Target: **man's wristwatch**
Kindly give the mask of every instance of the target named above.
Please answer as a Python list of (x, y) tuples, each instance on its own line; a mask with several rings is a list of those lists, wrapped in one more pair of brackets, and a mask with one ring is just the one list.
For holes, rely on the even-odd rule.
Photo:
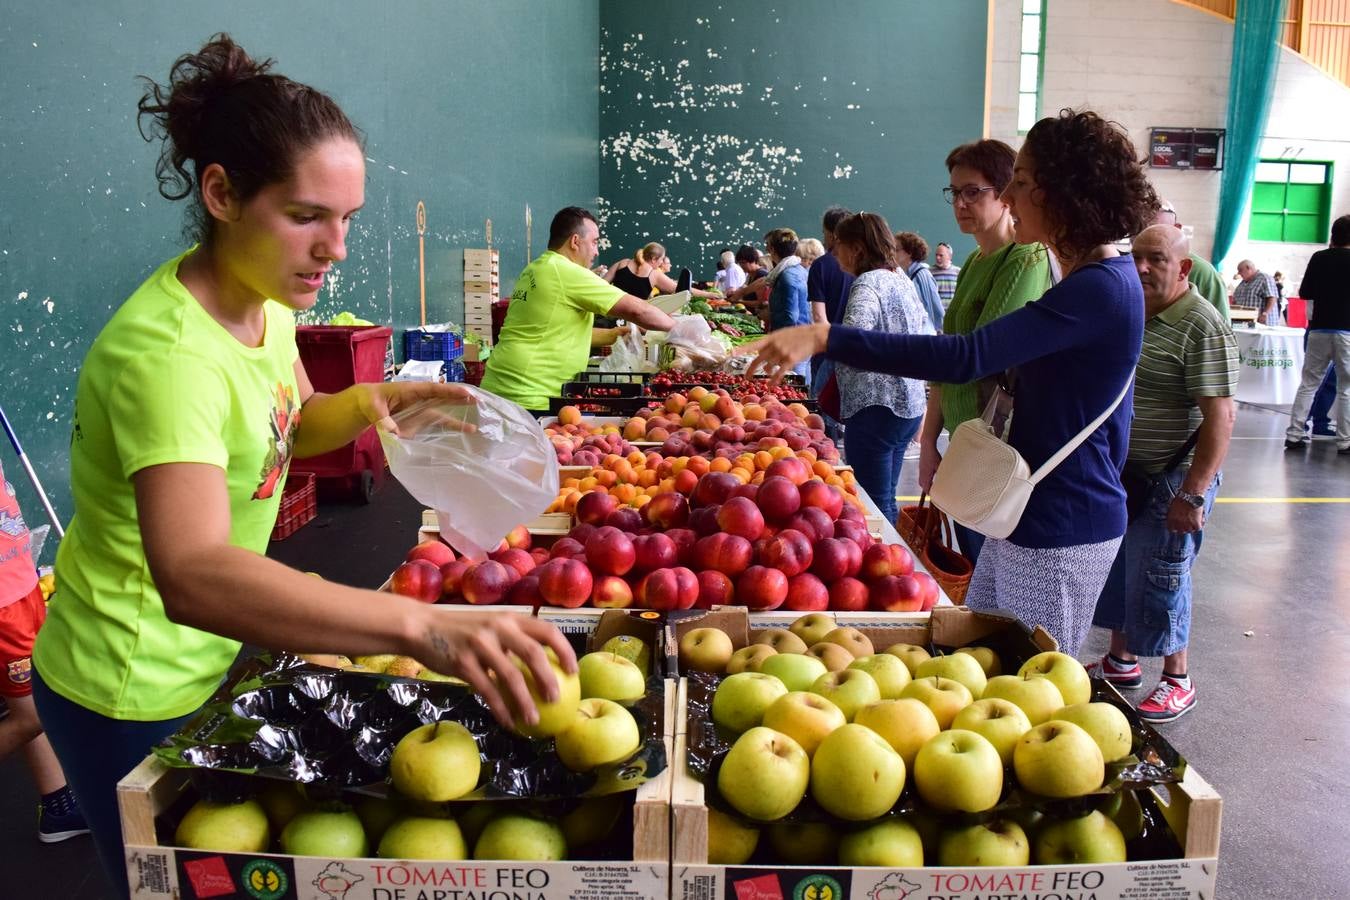
[(1192, 494), (1178, 488), (1173, 494), (1174, 498), (1183, 502), (1195, 509), (1201, 509), (1204, 505), (1205, 499), (1203, 495)]

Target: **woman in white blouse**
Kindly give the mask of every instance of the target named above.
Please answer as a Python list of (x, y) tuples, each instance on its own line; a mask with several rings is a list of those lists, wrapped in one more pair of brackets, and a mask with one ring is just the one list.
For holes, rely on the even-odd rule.
[[(896, 491), (906, 448), (921, 424), (927, 402), (923, 381), (866, 371), (839, 362), (834, 366), (840, 395), (841, 419), (847, 424), (845, 453), (859, 483), (873, 499), (889, 523), (897, 519)], [(883, 216), (860, 212), (843, 220), (834, 231), (834, 253), (842, 269), (856, 276), (845, 304), (843, 325), (895, 334), (933, 334), (932, 326), (911, 280), (897, 271), (897, 246), (891, 230)]]

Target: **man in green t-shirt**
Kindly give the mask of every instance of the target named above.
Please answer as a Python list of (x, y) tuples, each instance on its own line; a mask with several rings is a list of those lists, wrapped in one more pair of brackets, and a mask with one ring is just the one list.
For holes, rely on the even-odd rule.
[[(1188, 276), (1189, 283), (1196, 288), (1199, 294), (1211, 303), (1219, 313), (1224, 323), (1230, 323), (1231, 319), (1226, 286), (1211, 263), (1193, 252), (1188, 255), (1191, 265)], [(1178, 215), (1171, 203), (1163, 199), (1159, 210), (1153, 221), (1154, 225), (1166, 225), (1178, 229), (1182, 228)]]
[(546, 412), (549, 398), (560, 396), (562, 384), (586, 367), (591, 347), (611, 345), (625, 329), (594, 329), (594, 316), (603, 315), (623, 319), (653, 330), (669, 331), (675, 324), (672, 318), (649, 303), (610, 284), (589, 270), (598, 252), (599, 231), (593, 214), (575, 206), (558, 211), (551, 224), (548, 249), (524, 269), (518, 278), (498, 343), (489, 358), (482, 388), (511, 400), (534, 412)]

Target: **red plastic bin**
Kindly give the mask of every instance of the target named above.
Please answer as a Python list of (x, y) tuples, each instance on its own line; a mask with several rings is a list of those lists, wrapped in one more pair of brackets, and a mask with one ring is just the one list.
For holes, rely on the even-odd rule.
[[(325, 393), (335, 393), (358, 383), (383, 382), (387, 350), (393, 331), (386, 326), (299, 326), (295, 332), (299, 354), (314, 390)], [(309, 473), (324, 480), (323, 491), (355, 496), (368, 502), (383, 483), (385, 476), (385, 459), (376, 432), (372, 426), (346, 446), (319, 456), (292, 462), (291, 473)]]
[(271, 541), (280, 541), (290, 536), (317, 516), (316, 488), (316, 477), (310, 473), (298, 473), (292, 472), (288, 476), (278, 512), (278, 516), (271, 535)]

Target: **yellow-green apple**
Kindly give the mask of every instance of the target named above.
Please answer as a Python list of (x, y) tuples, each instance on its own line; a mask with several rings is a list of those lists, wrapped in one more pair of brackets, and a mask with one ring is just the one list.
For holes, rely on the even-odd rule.
[(1024, 677), (1016, 675), (1002, 675), (989, 679), (981, 698), (996, 698), (1008, 700), (1020, 707), (1034, 726), (1049, 720), (1064, 704), (1059, 688), (1049, 679), (1039, 676)]
[(855, 658), (847, 649), (836, 643), (822, 641), (812, 645), (806, 650), (806, 655), (819, 659), (830, 672), (841, 671), (847, 668)]
[(730, 637), (720, 629), (709, 627), (690, 629), (679, 641), (679, 659), (682, 666), (695, 671), (718, 673), (724, 672), (735, 648)]
[(510, 809), (510, 807), (493, 801), (481, 801), (467, 805), (467, 809), (457, 810), (455, 817), (467, 844), (471, 847), (476, 843), (487, 823), (499, 814)]
[(625, 808), (625, 793), (615, 793), (597, 797), (584, 798), (576, 808), (562, 816), (559, 820), (569, 851), (576, 851), (596, 843), (610, 834)]
[(354, 664), (370, 672), (379, 673), (385, 672), (388, 667), (397, 658), (397, 654), (379, 654), (375, 655), (357, 656), (353, 658)]
[(638, 749), (641, 739), (636, 721), (628, 710), (614, 701), (598, 698), (581, 700), (573, 724), (555, 737), (555, 745), (559, 758), (567, 768), (579, 772), (585, 772), (626, 759)]
[(873, 645), (870, 639), (856, 628), (846, 626), (836, 628), (826, 634), (820, 641), (827, 643), (834, 643), (847, 649), (854, 658), (869, 656), (874, 653)]
[(811, 687), (811, 691), (834, 703), (844, 714), (851, 722), (858, 709), (867, 704), (879, 701), (881, 697), (876, 681), (867, 672), (856, 669), (846, 669), (836, 672), (829, 672), (819, 678)]
[(1113, 704), (1106, 702), (1088, 702), (1064, 707), (1055, 713), (1055, 719), (1070, 722), (1084, 728), (1097, 744), (1106, 763), (1112, 763), (1129, 755), (1132, 748), (1132, 733), (1129, 721), (1125, 714)]
[(601, 650), (614, 653), (633, 662), (645, 676), (650, 671), (650, 650), (646, 643), (639, 638), (631, 635), (619, 635), (609, 639), (602, 645)]
[(418, 661), (410, 657), (401, 655), (396, 657), (385, 669), (385, 674), (396, 677), (411, 678), (417, 678), (425, 667)]
[(1036, 655), (1023, 664), (1018, 673), (1024, 677), (1038, 675), (1047, 678), (1056, 684), (1060, 691), (1064, 705), (1075, 705), (1089, 702), (1091, 698), (1091, 683), (1084, 666), (1074, 657), (1055, 651), (1047, 651)]
[(387, 859), (424, 860), (462, 860), (468, 858), (468, 848), (459, 826), (453, 819), (416, 816), (406, 816), (390, 824), (379, 841), (377, 855)]
[(785, 629), (779, 628), (772, 628), (756, 631), (751, 643), (766, 645), (770, 647), (780, 654), (796, 654), (805, 653), (808, 645), (803, 642), (801, 637)]
[(928, 805), (941, 812), (979, 812), (990, 809), (998, 803), (1002, 791), (1003, 767), (997, 751), (988, 740), (976, 733), (957, 729), (942, 732), (925, 743), (916, 756), (913, 772), (913, 779), (919, 794)]
[(972, 655), (979, 663), (987, 678), (993, 677), (1002, 674), (1002, 664), (998, 655), (993, 649), (982, 646), (968, 646), (960, 648), (955, 652)]
[(708, 864), (713, 865), (741, 865), (748, 861), (755, 851), (759, 838), (759, 829), (749, 825), (715, 808), (708, 807)]
[(442, 802), (454, 800), (474, 790), (478, 783), (481, 767), (481, 756), (473, 735), (462, 725), (456, 722), (445, 721), (427, 724), (414, 729), (404, 736), (394, 748), (389, 765), (390, 776), (394, 787), (403, 795), (417, 801)]
[(1022, 867), (1028, 865), (1030, 858), (1030, 847), (1026, 833), (1017, 823), (1009, 819), (995, 819), (988, 822), (950, 829), (943, 832), (939, 842), (939, 865), (965, 868), (989, 866), (1008, 867)]
[(355, 801), (354, 809), (361, 821), (369, 842), (377, 846), (390, 824), (408, 814), (407, 810), (396, 793), (387, 797), (362, 796)]
[(474, 859), (481, 860), (558, 861), (565, 858), (567, 850), (565, 837), (558, 821), (517, 812), (499, 814), (488, 822), (475, 844)]
[(854, 867), (917, 868), (923, 866), (924, 858), (923, 845), (919, 832), (911, 822), (903, 818), (891, 817), (844, 835), (840, 841), (838, 851), (838, 862), (841, 866)]
[(817, 694), (805, 691), (794, 691), (779, 697), (764, 713), (763, 724), (796, 740), (808, 756), (813, 756), (818, 746), (827, 735), (848, 722), (844, 713), (831, 701)]
[(965, 685), (953, 679), (931, 676), (914, 678), (902, 691), (901, 698), (914, 698), (927, 705), (937, 718), (940, 727), (945, 730), (950, 726), (957, 713), (973, 702), (972, 695)]
[(331, 858), (362, 857), (369, 855), (368, 841), (360, 819), (350, 808), (344, 806), (309, 810), (298, 814), (290, 821), (281, 834), (280, 845), (283, 852), (289, 855), (308, 856), (322, 856)]
[(790, 631), (801, 639), (805, 648), (817, 643), (838, 626), (834, 617), (824, 613), (812, 613), (795, 620), (789, 627)]
[(810, 759), (798, 743), (788, 736), (762, 726), (751, 729), (740, 736), (725, 757), (718, 775), (718, 789), (729, 804), (744, 816), (757, 821), (775, 821), (789, 814), (802, 800), (808, 787), (810, 775)]
[(718, 686), (715, 692), (712, 705), (712, 717), (716, 724), (735, 733), (745, 732), (761, 724), (766, 711), (777, 700), (788, 693), (788, 689), (779, 678), (760, 672), (743, 672), (726, 677)]
[(596, 651), (585, 655), (579, 660), (578, 671), (580, 695), (582, 699), (596, 697), (615, 701), (634, 700), (643, 697), (646, 692), (645, 676), (632, 661), (611, 652)]
[(836, 857), (839, 838), (839, 829), (830, 823), (820, 822), (803, 822), (799, 823), (777, 823), (768, 826), (767, 832), (776, 860), (788, 865), (832, 865)]
[(269, 779), (255, 797), (265, 810), (272, 833), (278, 834), (295, 815), (311, 806), (308, 800), (301, 794), (299, 785), (293, 782)]
[(933, 711), (918, 699), (910, 698), (901, 698), (881, 701), (865, 705), (855, 713), (854, 723), (867, 727), (881, 735), (904, 760), (907, 772), (913, 773), (915, 757), (923, 745), (942, 730)]
[(1133, 840), (1141, 835), (1144, 825), (1143, 811), (1137, 791), (1121, 790), (1109, 795), (1105, 802), (1100, 806), (1100, 810), (1118, 826), (1127, 841)]
[(734, 651), (726, 666), (726, 674), (735, 674), (747, 671), (758, 671), (762, 663), (771, 656), (776, 655), (777, 650), (765, 644), (752, 644)]
[(524, 736), (534, 738), (552, 737), (571, 725), (580, 701), (580, 679), (576, 673), (565, 673), (550, 648), (547, 652), (549, 664), (558, 687), (559, 697), (556, 701), (545, 701), (530, 669), (522, 660), (513, 657), (513, 661), (522, 674), (531, 697), (538, 711), (538, 722), (533, 725), (527, 724), (514, 708), (509, 691), (505, 696), (512, 709), (516, 731)]
[(1031, 723), (1023, 711), (1010, 701), (994, 698), (985, 698), (974, 702), (960, 711), (952, 721), (951, 727), (976, 732), (988, 739), (998, 752), (1005, 767), (1011, 765), (1015, 746), (1020, 738), (1032, 728)]
[(870, 729), (856, 724), (848, 724), (835, 730), (821, 742), (811, 762), (811, 794), (821, 807), (836, 817), (851, 821), (863, 821), (877, 818), (891, 809), (898, 800), (903, 789), (906, 773), (903, 760), (885, 739)]
[(791, 691), (807, 691), (819, 677), (829, 671), (824, 662), (812, 656), (802, 654), (784, 653), (780, 652), (763, 660), (759, 668), (760, 673), (778, 678)]
[(243, 853), (264, 853), (270, 845), (270, 831), (267, 813), (261, 804), (251, 799), (236, 803), (217, 803), (200, 799), (186, 814), (176, 830), (175, 841), (180, 846), (196, 849)]
[(1019, 784), (1030, 792), (1051, 798), (1069, 798), (1087, 795), (1101, 786), (1105, 773), (1101, 750), (1089, 734), (1074, 723), (1053, 719), (1031, 729), (1019, 741), (1014, 752), (1014, 768)]
[(888, 654), (874, 654), (869, 656), (859, 657), (849, 664), (848, 668), (861, 670), (870, 674), (877, 683), (882, 699), (896, 699), (912, 679), (908, 669), (900, 659)]
[(981, 698), (987, 682), (983, 669), (975, 658), (967, 654), (954, 653), (931, 658), (920, 663), (916, 668), (915, 677), (937, 676), (957, 680), (966, 686), (973, 698)]
[(912, 676), (921, 662), (932, 657), (927, 650), (919, 645), (906, 643), (896, 643), (886, 648), (884, 652), (896, 656), (904, 661)]
[(1114, 822), (1099, 811), (1093, 811), (1087, 815), (1076, 818), (1045, 822), (1036, 833), (1033, 846), (1033, 854), (1037, 864), (1050, 865), (1092, 865), (1126, 862), (1125, 838)]

